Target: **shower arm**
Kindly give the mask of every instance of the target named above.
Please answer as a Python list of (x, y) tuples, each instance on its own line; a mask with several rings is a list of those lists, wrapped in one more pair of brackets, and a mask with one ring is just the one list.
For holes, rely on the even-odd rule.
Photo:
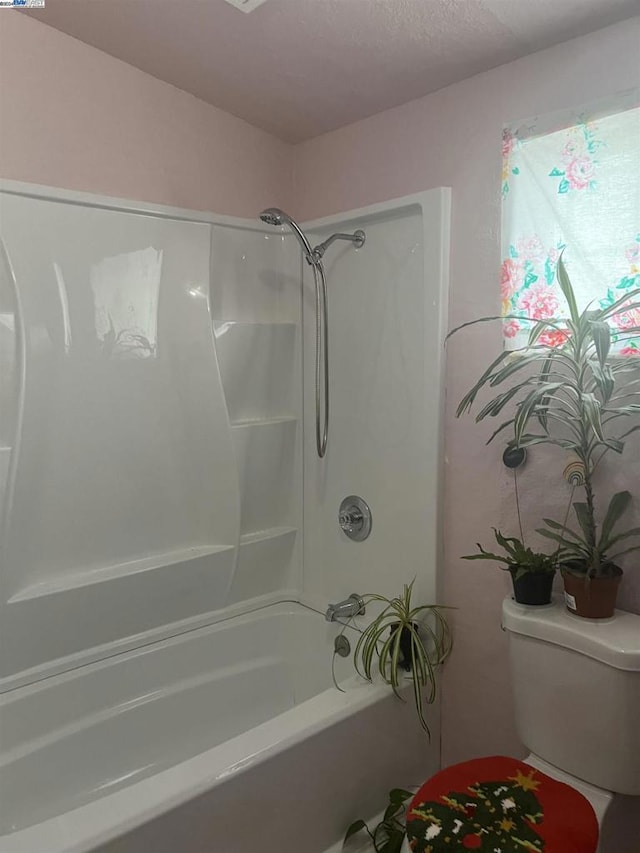
[[(361, 230), (356, 230), (353, 234), (341, 233), (336, 233), (332, 235), (324, 241), (317, 245), (312, 251), (311, 256), (316, 262), (321, 260), (328, 247), (336, 240), (342, 240), (350, 242), (357, 248), (360, 248), (364, 245), (366, 237), (365, 232)], [(307, 255), (307, 259), (311, 264), (312, 262)]]

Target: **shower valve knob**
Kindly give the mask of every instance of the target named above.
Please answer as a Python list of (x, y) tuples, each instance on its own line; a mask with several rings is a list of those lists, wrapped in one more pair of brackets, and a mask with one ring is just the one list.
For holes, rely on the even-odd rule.
[(350, 510), (340, 513), (339, 520), (340, 525), (343, 531), (347, 533), (351, 533), (359, 531), (362, 527), (364, 522), (364, 515), (357, 508)]
[(364, 500), (358, 496), (348, 496), (341, 503), (338, 516), (338, 521), (341, 528), (347, 537), (355, 541), (362, 541), (368, 537), (370, 533), (372, 524), (372, 518), (370, 509)]

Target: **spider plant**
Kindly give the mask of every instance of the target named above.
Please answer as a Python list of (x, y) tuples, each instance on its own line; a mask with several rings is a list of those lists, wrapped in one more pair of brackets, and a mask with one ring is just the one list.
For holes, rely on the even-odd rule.
[[(383, 604), (383, 609), (375, 619), (362, 631), (354, 652), (354, 664), (357, 672), (371, 682), (376, 669), (385, 683), (390, 685), (395, 695), (404, 700), (400, 692), (404, 679), (408, 676), (412, 683), (414, 703), (419, 721), (423, 729), (430, 734), (424, 713), (425, 704), (433, 704), (437, 694), (436, 669), (449, 656), (452, 646), (450, 629), (440, 607), (435, 605), (412, 606), (412, 594), (415, 578), (409, 585), (405, 584), (401, 596), (390, 598), (376, 594), (369, 594), (363, 597), (367, 603), (378, 602)], [(409, 670), (404, 674), (400, 671), (403, 664)]]
[[(499, 415), (511, 403), (516, 411), (491, 434), (489, 443), (506, 430), (512, 431), (509, 448), (524, 448), (536, 445), (554, 445), (576, 456), (581, 466), (585, 500), (571, 503), (578, 523), (575, 530), (567, 526), (568, 516), (561, 522), (546, 517), (540, 533), (558, 545), (557, 555), (568, 570), (593, 578), (620, 575), (615, 561), (624, 555), (640, 549), (640, 545), (629, 545), (628, 541), (640, 536), (640, 527), (617, 532), (615, 528), (632, 501), (629, 491), (619, 492), (610, 499), (599, 530), (593, 481), (596, 470), (609, 451), (622, 454), (626, 437), (640, 428), (640, 424), (629, 425), (628, 421), (640, 414), (638, 366), (633, 359), (612, 358), (610, 321), (622, 313), (631, 318), (640, 307), (640, 288), (628, 291), (611, 305), (595, 309), (591, 305), (582, 311), (578, 310), (575, 294), (561, 256), (557, 268), (558, 283), (568, 305), (569, 317), (535, 320), (526, 347), (516, 352), (502, 351), (458, 405), (457, 417), (471, 410), (481, 390), (506, 387), (482, 407), (476, 416), (476, 422)], [(629, 339), (640, 334), (640, 326), (629, 325), (623, 334)], [(469, 325), (502, 318), (488, 317), (459, 326), (450, 335)]]

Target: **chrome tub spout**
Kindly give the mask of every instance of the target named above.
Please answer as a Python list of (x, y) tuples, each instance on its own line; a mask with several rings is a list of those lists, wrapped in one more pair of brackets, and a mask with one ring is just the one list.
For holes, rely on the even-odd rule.
[(329, 605), (325, 614), (326, 621), (331, 622), (341, 619), (348, 619), (365, 613), (365, 603), (362, 597), (356, 594), (351, 594), (348, 598), (338, 603)]

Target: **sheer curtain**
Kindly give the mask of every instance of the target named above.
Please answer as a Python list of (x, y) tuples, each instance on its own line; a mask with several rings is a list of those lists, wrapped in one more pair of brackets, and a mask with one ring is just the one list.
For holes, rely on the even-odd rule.
[[(615, 103), (537, 120), (505, 128), (503, 136), (502, 213), (502, 256), (501, 281), (503, 328), (506, 349), (525, 347), (531, 323), (527, 320), (567, 315), (567, 307), (556, 280), (556, 265), (561, 251), (581, 309), (591, 303), (596, 307), (610, 304), (640, 285), (640, 97), (636, 90), (619, 97)], [(624, 329), (640, 325), (640, 309), (630, 309), (611, 320), (613, 335), (619, 355), (640, 356), (640, 336), (630, 340)], [(553, 343), (553, 335), (550, 331), (546, 342)]]

